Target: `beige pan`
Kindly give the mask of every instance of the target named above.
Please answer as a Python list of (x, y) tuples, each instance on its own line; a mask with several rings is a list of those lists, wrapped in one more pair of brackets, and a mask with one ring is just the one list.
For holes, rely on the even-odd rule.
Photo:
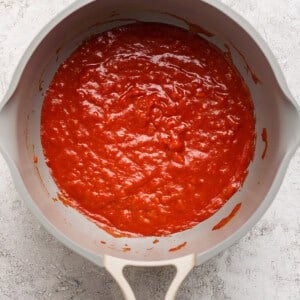
[[(103, 0), (93, 1), (81, 0), (76, 2), (54, 18), (35, 38), (20, 61), (6, 95), (0, 104), (0, 149), (8, 164), (19, 194), (46, 229), (67, 246), (96, 264), (107, 268), (119, 283), (127, 299), (134, 299), (134, 294), (121, 272), (124, 265), (155, 266), (172, 264), (176, 266), (177, 272), (165, 299), (173, 299), (180, 284), (192, 267), (202, 263), (232, 244), (248, 232), (260, 218), (272, 202), (281, 183), (289, 162), (300, 141), (300, 132), (299, 109), (292, 97), (276, 61), (263, 40), (250, 25), (228, 8), (217, 1), (211, 0), (204, 1), (196, 0)], [(60, 202), (52, 201), (58, 190), (45, 164), (40, 141), (40, 114), (45, 91), (58, 67), (82, 41), (91, 35), (135, 20), (162, 22), (188, 28), (187, 22), (194, 23), (213, 33), (213, 37), (203, 36), (224, 50), (224, 43), (229, 46), (234, 62), (250, 89), (255, 105), (256, 127), (257, 136), (255, 157), (250, 166), (249, 174), (241, 191), (237, 193), (214, 215), (190, 230), (159, 238), (159, 243), (153, 244), (154, 237), (138, 238), (114, 238), (73, 209), (66, 207)], [(228, 224), (219, 230), (212, 231), (212, 227), (231, 212), (238, 202), (242, 203), (240, 211)], [(269, 144), (265, 159), (260, 158), (265, 145), (260, 137), (263, 127), (267, 130)], [(169, 249), (186, 242), (186, 246), (171, 253)], [(259, 82), (255, 81), (246, 63), (258, 78)], [(126, 243), (131, 251), (122, 251)], [(32, 161), (35, 154), (38, 159), (37, 165)], [(106, 240), (106, 244), (99, 243)]]

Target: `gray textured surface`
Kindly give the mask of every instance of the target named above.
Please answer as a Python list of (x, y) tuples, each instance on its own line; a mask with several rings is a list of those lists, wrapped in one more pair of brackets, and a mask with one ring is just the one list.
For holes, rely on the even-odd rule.
[[(280, 191), (270, 209), (252, 231), (237, 244), (203, 265), (194, 269), (183, 284), (178, 294), (178, 299), (300, 299), (300, 151), (298, 151), (292, 161)], [(121, 299), (121, 294), (117, 285), (108, 273), (103, 269), (98, 268), (76, 254), (67, 249), (46, 232), (38, 223), (26, 208), (16, 193), (11, 177), (4, 161), (0, 155), (0, 299)], [(273, 51), (283, 70), (293, 94), (300, 103), (300, 0), (222, 0), (228, 5), (245, 17), (261, 34)], [(72, 2), (71, 0), (0, 0), (0, 99), (8, 85), (18, 60), (33, 37), (47, 21), (62, 9)], [(128, 268), (126, 273), (136, 292), (138, 299), (162, 299), (166, 286), (170, 282), (174, 270), (169, 268), (149, 269)]]

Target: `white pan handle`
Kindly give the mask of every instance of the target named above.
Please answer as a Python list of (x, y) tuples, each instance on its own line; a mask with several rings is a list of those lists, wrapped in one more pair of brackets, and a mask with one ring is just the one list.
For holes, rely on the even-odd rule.
[(174, 300), (178, 289), (185, 278), (195, 265), (195, 255), (191, 254), (186, 256), (174, 259), (161, 261), (134, 261), (122, 259), (111, 256), (106, 255), (104, 258), (104, 265), (109, 273), (113, 276), (118, 283), (123, 293), (126, 300), (136, 300), (134, 293), (126, 279), (123, 274), (123, 268), (128, 265), (146, 267), (144, 266), (152, 267), (172, 265), (176, 267), (177, 272), (169, 288), (165, 297), (165, 300)]

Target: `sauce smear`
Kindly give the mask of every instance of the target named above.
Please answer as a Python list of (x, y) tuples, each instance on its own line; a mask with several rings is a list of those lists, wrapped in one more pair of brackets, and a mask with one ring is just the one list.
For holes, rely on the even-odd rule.
[(246, 178), (248, 165), (253, 157), (255, 140), (255, 123), (252, 100), (248, 88), (237, 70), (220, 50), (194, 33), (169, 25), (154, 23), (135, 23), (110, 30), (85, 41), (58, 69), (47, 91), (42, 109), (41, 124), (41, 139), (46, 162), (60, 191), (60, 199), (86, 216), (110, 233), (145, 236), (161, 236), (188, 229), (211, 216), (240, 188)]
[(262, 138), (262, 140), (265, 144), (263, 152), (261, 158), (264, 159), (266, 155), (268, 147), (268, 141), (267, 132), (266, 128), (263, 128), (261, 136)]
[(169, 252), (174, 252), (179, 250), (186, 246), (187, 242), (185, 242), (173, 248), (171, 248), (170, 247)]
[(237, 213), (240, 210), (242, 203), (238, 203), (233, 209), (228, 216), (224, 218), (218, 223), (214, 226), (212, 230), (216, 230), (220, 229), (226, 225)]

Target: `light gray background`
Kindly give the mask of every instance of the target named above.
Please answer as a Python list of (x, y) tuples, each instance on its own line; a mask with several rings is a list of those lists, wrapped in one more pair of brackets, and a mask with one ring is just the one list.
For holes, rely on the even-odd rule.
[[(237, 244), (201, 266), (194, 269), (183, 284), (178, 294), (179, 300), (190, 299), (300, 299), (300, 151), (298, 151), (292, 161), (282, 186), (273, 204), (266, 214), (250, 233)], [(7, 167), (0, 155), (0, 299), (121, 299), (120, 290), (110, 275), (103, 269), (97, 267), (67, 249), (45, 231), (26, 208), (17, 194)], [(292, 93), (300, 103), (300, 0), (222, 0), (247, 19), (260, 33), (272, 49), (283, 70)], [(70, 0), (0, 0), (0, 100), (6, 90), (14, 69), (23, 52), (34, 36), (54, 15), (74, 1)], [(163, 299), (166, 288), (172, 277), (174, 269), (166, 268), (143, 269), (129, 268), (126, 273), (136, 292), (138, 299)]]

